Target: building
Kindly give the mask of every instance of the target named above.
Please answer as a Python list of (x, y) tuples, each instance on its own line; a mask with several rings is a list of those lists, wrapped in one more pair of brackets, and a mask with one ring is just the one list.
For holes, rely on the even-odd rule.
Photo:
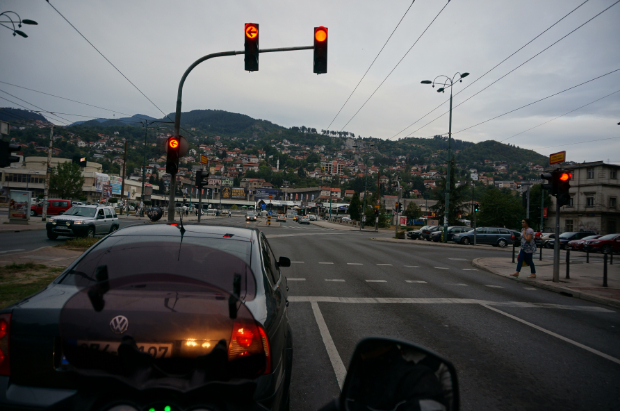
[[(620, 173), (620, 166), (601, 161), (567, 166), (563, 167), (570, 170), (573, 175), (570, 181), (570, 203), (560, 209), (560, 231), (564, 232), (592, 230), (600, 234), (612, 234), (620, 231), (620, 211), (618, 207), (618, 200), (620, 196), (620, 181), (617, 177)], [(552, 197), (552, 205), (548, 211), (548, 217), (544, 223), (546, 232), (553, 231), (555, 219), (555, 197)]]

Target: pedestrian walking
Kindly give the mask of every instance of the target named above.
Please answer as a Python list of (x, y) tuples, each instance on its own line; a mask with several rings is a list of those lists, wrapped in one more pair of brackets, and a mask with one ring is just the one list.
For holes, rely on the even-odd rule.
[(521, 245), (521, 249), (518, 256), (518, 260), (516, 272), (510, 275), (516, 277), (518, 277), (524, 262), (530, 266), (531, 275), (526, 278), (536, 278), (536, 272), (533, 260), (533, 255), (536, 249), (536, 246), (534, 238), (534, 232), (532, 228), (530, 228), (530, 223), (529, 219), (522, 219)]

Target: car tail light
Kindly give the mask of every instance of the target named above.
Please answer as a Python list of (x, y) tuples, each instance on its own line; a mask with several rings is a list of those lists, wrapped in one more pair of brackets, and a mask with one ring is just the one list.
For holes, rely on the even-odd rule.
[(11, 314), (0, 314), (0, 375), (10, 376), (10, 361), (9, 350), (10, 328)]
[(266, 361), (263, 374), (269, 374), (271, 371), (271, 357), (269, 344), (267, 336), (263, 328), (257, 324), (249, 323), (235, 322), (233, 328), (231, 339), (228, 349), (228, 360), (232, 361), (239, 358), (257, 354), (264, 354)]

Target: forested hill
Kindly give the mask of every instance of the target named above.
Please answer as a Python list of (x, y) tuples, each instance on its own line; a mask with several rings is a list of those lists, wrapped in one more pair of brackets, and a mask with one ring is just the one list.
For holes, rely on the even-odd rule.
[(0, 108), (0, 120), (11, 123), (18, 121), (27, 120), (31, 120), (48, 121), (45, 117), (37, 113), (31, 112), (26, 110), (11, 108)]

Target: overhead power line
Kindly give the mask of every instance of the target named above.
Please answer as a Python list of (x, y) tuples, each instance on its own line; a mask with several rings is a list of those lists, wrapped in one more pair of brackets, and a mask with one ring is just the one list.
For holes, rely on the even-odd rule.
[(327, 128), (328, 130), (346, 105), (361, 83), (385, 47), (388, 43), (395, 32), (415, 2), (415, 0), (413, 0), (388, 38), (370, 65), (357, 84), (344, 103), (330, 123)]
[(20, 88), (34, 92), (46, 95), (65, 100), (73, 102), (92, 107), (124, 115), (131, 117), (132, 115), (117, 111), (90, 104), (71, 99), (40, 91), (25, 87), (10, 83), (2, 81), (0, 83)]
[(532, 130), (548, 123), (562, 117), (581, 109), (608, 97), (619, 92), (620, 90), (617, 90), (613, 92), (579, 107), (574, 109), (559, 116), (553, 118), (537, 125), (528, 129), (513, 135), (512, 136), (500, 141), (500, 143), (517, 136)]
[(604, 77), (614, 73), (620, 71), (620, 68), (614, 70), (581, 83), (568, 88), (540, 99), (524, 105), (517, 108), (504, 113), (489, 119), (478, 123), (463, 129), (456, 132), (452, 133), (454, 135), (478, 126), (496, 119), (517, 111), (521, 109), (532, 105), (545, 100), (563, 93), (596, 80)]
[(419, 36), (414, 43), (408, 50), (384, 79), (363, 104), (347, 122), (341, 129), (342, 132), (346, 126), (350, 123), (363, 108), (374, 95), (390, 76), (400, 64), (422, 37), (434, 22), (444, 10), (448, 6), (449, 2), (444, 5), (444, 6)]
[[(95, 47), (93, 43), (88, 40), (63, 14), (50, 3), (50, 0), (46, 0), (49, 5), (87, 42), (94, 49), (120, 74), (141, 94), (169, 120), (174, 121), (164, 112), (126, 76), (100, 51)], [(182, 129), (191, 135), (195, 137), (195, 135), (190, 131)]]
[[(550, 26), (541, 32), (522, 46), (508, 56), (482, 75), (472, 82), (467, 85), (462, 89), (453, 95), (457, 96), (466, 90), (495, 69), (512, 57), (541, 36), (559, 23), (582, 6), (590, 0), (586, 0), (580, 4), (562, 17)], [(448, 99), (402, 130), (396, 134), (392, 138), (397, 136), (406, 130), (411, 127), (430, 114), (435, 111), (449, 101)], [(442, 116), (432, 120), (434, 121)], [(445, 113), (441, 115), (445, 115)], [(417, 131), (421, 129), (415, 130)]]
[(540, 149), (559, 147), (561, 147), (569, 145), (575, 145), (588, 143), (600, 141), (604, 141), (609, 140), (616, 139), (620, 138), (620, 136), (616, 136), (618, 137), (612, 137), (608, 138), (591, 140), (574, 143), (570, 143), (559, 145), (543, 147)]
[[(2, 90), (0, 90), (0, 92), (2, 92), (11, 96), (32, 106), (41, 110), (45, 111), (47, 111), (31, 103), (13, 95)], [(68, 120), (62, 117), (56, 115), (52, 115), (56, 120), (61, 122), (62, 123), (69, 124), (72, 123)], [(1, 98), (12, 103), (17, 105), (27, 110), (28, 111), (34, 111), (29, 108), (20, 104), (5, 98), (1, 97), (0, 98)]]

